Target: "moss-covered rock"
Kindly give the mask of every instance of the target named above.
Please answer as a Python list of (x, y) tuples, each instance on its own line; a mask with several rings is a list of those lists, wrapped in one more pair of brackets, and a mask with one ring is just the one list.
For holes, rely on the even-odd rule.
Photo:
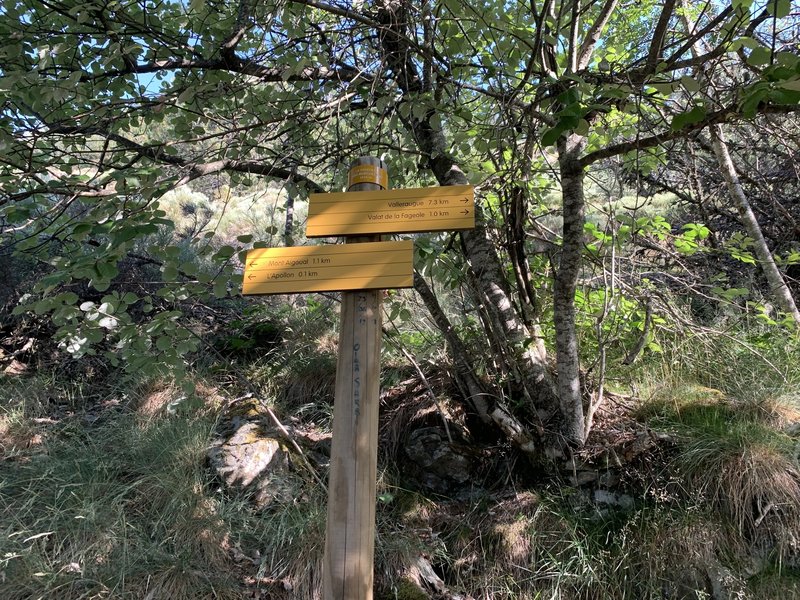
[(430, 600), (431, 596), (423, 590), (415, 583), (409, 579), (403, 578), (398, 581), (391, 589), (384, 593), (376, 595), (376, 600)]
[(258, 507), (263, 508), (276, 499), (292, 499), (291, 483), (292, 475), (289, 471), (289, 452), (275, 433), (267, 430), (257, 423), (247, 421), (237, 428), (230, 438), (220, 438), (208, 451), (209, 462), (218, 476), (230, 490), (250, 496)]

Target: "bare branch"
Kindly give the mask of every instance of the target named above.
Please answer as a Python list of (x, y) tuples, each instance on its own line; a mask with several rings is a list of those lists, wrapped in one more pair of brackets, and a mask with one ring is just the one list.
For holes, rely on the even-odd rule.
[[(711, 125), (718, 124), (734, 120), (739, 116), (739, 109), (735, 106), (730, 106), (710, 113), (701, 121), (683, 127), (677, 130), (671, 130), (645, 138), (618, 143), (590, 153), (586, 155), (580, 160), (580, 164), (584, 168), (599, 160), (636, 150), (642, 150), (655, 147), (665, 142), (686, 137)], [(759, 111), (764, 114), (783, 114), (800, 112), (800, 105), (767, 105)]]
[(662, 52), (669, 23), (675, 8), (676, 0), (665, 0), (665, 2), (654, 31), (652, 40), (648, 52), (646, 63), (646, 68), (647, 72), (654, 72)]
[(590, 61), (596, 45), (616, 6), (619, 0), (607, 0), (596, 19), (588, 31), (584, 40), (580, 46), (577, 59), (577, 71), (587, 68)]

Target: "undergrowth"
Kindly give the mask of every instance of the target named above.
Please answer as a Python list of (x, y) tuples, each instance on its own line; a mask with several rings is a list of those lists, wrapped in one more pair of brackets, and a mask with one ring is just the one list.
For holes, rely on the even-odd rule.
[[(626, 504), (603, 505), (593, 500), (592, 491), (553, 482), (537, 490), (516, 487), (456, 500), (404, 488), (389, 464), (379, 482), (376, 554), (376, 599), (388, 600), (424, 598), (412, 574), (422, 556), (452, 594), (467, 594), (478, 600), (702, 598), (720, 596), (761, 600), (798, 597), (797, 569), (800, 565), (800, 496), (798, 376), (791, 368), (785, 347), (754, 358), (724, 344), (678, 359), (667, 346), (663, 360), (646, 363), (640, 404), (628, 418), (669, 440), (670, 446), (655, 466), (656, 478), (643, 487), (617, 491), (633, 495)], [(0, 381), (0, 596), (3, 600), (125, 598), (131, 599), (262, 598), (309, 600), (319, 599), (325, 524), (325, 489), (309, 480), (295, 497), (256, 511), (245, 498), (230, 493), (212, 473), (205, 455), (215, 435), (221, 405), (242, 392), (218, 371), (210, 371), (221, 383), (197, 382), (198, 403), (174, 402), (180, 393), (166, 382), (150, 381), (126, 388), (65, 384), (47, 373)], [(265, 354), (232, 359), (288, 422), (327, 432), (335, 343), (327, 323), (330, 307), (296, 306), (296, 321), (284, 321), (290, 329), (311, 313), (319, 322)], [(731, 363), (712, 370), (713, 353)]]

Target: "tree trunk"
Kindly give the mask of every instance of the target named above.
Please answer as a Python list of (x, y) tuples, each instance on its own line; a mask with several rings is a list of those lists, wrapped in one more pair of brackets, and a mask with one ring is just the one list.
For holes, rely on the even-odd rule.
[(741, 185), (725, 141), (721, 125), (712, 125), (711, 129), (712, 145), (729, 193), (738, 211), (742, 223), (748, 235), (754, 242), (754, 250), (760, 266), (767, 280), (771, 292), (782, 310), (791, 315), (795, 322), (800, 326), (800, 313), (789, 289), (777, 266), (767, 245), (760, 226)]
[(562, 432), (569, 443), (580, 446), (584, 443), (586, 436), (581, 388), (577, 333), (575, 323), (575, 296), (582, 258), (585, 203), (583, 186), (584, 174), (579, 159), (586, 142), (584, 137), (573, 134), (566, 138), (561, 138), (558, 143), (560, 173), (562, 190), (563, 224), (562, 245), (559, 264), (554, 281), (554, 322), (556, 333), (557, 378), (559, 399), (563, 419)]
[(520, 450), (530, 459), (532, 464), (540, 465), (543, 461), (540, 449), (541, 442), (544, 438), (543, 429), (539, 429), (537, 437), (540, 443), (532, 437), (528, 429), (507, 407), (496, 394), (489, 394), (475, 376), (471, 360), (465, 348), (427, 283), (418, 273), (414, 274), (414, 287), (421, 296), (437, 326), (442, 333), (453, 357), (457, 375), (462, 386), (468, 390), (468, 400), (479, 416), (485, 423), (492, 423)]
[[(499, 256), (488, 232), (483, 212), (478, 205), (476, 209), (475, 229), (461, 233), (465, 254), (482, 294), (487, 298), (487, 310), (492, 311), (492, 320), (500, 325), (510, 357), (518, 363), (509, 371), (524, 373), (527, 393), (534, 401), (534, 410), (544, 422), (558, 414), (558, 400), (548, 369), (542, 345), (535, 339), (515, 309)], [(423, 83), (412, 57), (414, 53), (404, 34), (407, 27), (403, 4), (385, 0), (379, 4), (378, 20), (385, 26), (379, 35), (386, 62), (403, 94), (405, 101), (413, 102), (424, 92)], [(447, 151), (448, 147), (441, 129), (432, 125), (433, 108), (421, 117), (409, 116), (406, 122), (422, 154), (428, 158), (428, 165), (441, 185), (465, 185), (470, 182)]]
[[(800, 325), (800, 313), (788, 287), (779, 270), (767, 245), (760, 226), (743, 189), (725, 141), (722, 125), (716, 124), (710, 126), (713, 150), (718, 162), (730, 196), (736, 207), (745, 230), (754, 243), (754, 250), (760, 266), (767, 280), (770, 290), (780, 307), (792, 317), (796, 324)], [(695, 58), (705, 50), (705, 43), (699, 38), (692, 46), (692, 53)], [(691, 21), (686, 10), (682, 16), (688, 33), (694, 32), (697, 24)], [(712, 75), (701, 68), (702, 75), (711, 81)], [(688, 0), (682, 0), (683, 9), (688, 9)]]
[(420, 295), (433, 320), (449, 347), (454, 364), (456, 375), (460, 387), (466, 391), (467, 400), (482, 420), (487, 423), (491, 421), (488, 399), (488, 395), (480, 381), (476, 378), (472, 360), (434, 294), (423, 277), (414, 272), (414, 288)]

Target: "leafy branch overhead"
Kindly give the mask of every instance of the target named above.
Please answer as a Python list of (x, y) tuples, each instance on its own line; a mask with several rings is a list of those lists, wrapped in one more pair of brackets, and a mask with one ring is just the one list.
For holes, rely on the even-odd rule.
[[(252, 245), (252, 231), (238, 230), (239, 240), (219, 238), (194, 205), (185, 204), (195, 223), (184, 229), (164, 198), (205, 189), (209, 212), (223, 220), (227, 199), (271, 186), (277, 196), (270, 213), (286, 215), (264, 235), (282, 229), (284, 242), (296, 243), (294, 216), (309, 192), (341, 189), (346, 165), (357, 155), (381, 155), (390, 162), (394, 186), (477, 184), (483, 201), (475, 230), (453, 238), (429, 254), (430, 265), (458, 264), (452, 285), (463, 289), (496, 351), (505, 387), (465, 393), (465, 402), (488, 422), (493, 413), (527, 454), (539, 452), (533, 439), (555, 433), (541, 445), (582, 444), (591, 428), (593, 405), (579, 333), (581, 286), (592, 279), (587, 273), (619, 239), (586, 241), (586, 187), (612, 171), (622, 187), (651, 185), (706, 208), (706, 186), (699, 176), (685, 186), (676, 167), (686, 153), (709, 152), (708, 131), (786, 119), (792, 136), (800, 94), (800, 59), (796, 43), (797, 19), (788, 0), (683, 3), (673, 0), (636, 2), (546, 0), (528, 3), (378, 0), (368, 3), (322, 2), (318, 0), (162, 3), (135, 1), (13, 0), (0, 7), (0, 204), (5, 248), (38, 264), (44, 273), (35, 295), (19, 305), (53, 317), (65, 348), (76, 354), (127, 347), (133, 366), (145, 364), (149, 353), (183, 369), (195, 339), (183, 319), (185, 304), (235, 296), (240, 269), (237, 253)], [(115, 290), (130, 260), (153, 269), (153, 278), (135, 290)], [(680, 244), (722, 244), (713, 231), (701, 240), (678, 234), (670, 260), (684, 260)], [(452, 327), (436, 298), (418, 286), (440, 329)], [(523, 400), (519, 413), (484, 400), (507, 393)], [(202, 269), (184, 258), (188, 247), (206, 257)], [(464, 391), (481, 387), (474, 375), (460, 375)], [(631, 240), (664, 249), (660, 240), (632, 234)], [(790, 226), (792, 210), (770, 195)], [(147, 307), (148, 320), (127, 319)], [(546, 354), (555, 349), (555, 370)], [(457, 365), (479, 364), (473, 356)]]

